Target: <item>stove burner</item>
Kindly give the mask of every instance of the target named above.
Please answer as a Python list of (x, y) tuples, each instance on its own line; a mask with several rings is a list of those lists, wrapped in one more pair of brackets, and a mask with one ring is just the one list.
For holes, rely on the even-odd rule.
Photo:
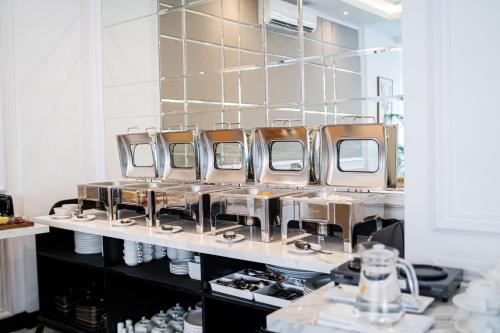
[(361, 259), (360, 257), (356, 257), (350, 261), (348, 265), (349, 269), (350, 269), (355, 272), (360, 272), (361, 266)]
[(442, 280), (447, 278), (448, 274), (443, 268), (435, 266), (430, 265), (418, 264), (413, 265), (413, 266), (415, 270), (417, 277), (418, 280), (423, 281), (435, 281)]

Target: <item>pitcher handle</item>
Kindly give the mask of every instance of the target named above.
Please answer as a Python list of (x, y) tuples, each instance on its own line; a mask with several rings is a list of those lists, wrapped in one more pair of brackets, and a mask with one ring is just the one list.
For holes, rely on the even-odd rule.
[(412, 265), (407, 261), (403, 259), (399, 258), (398, 258), (396, 262), (396, 266), (401, 269), (405, 272), (411, 294), (412, 294), (414, 301), (417, 301), (419, 294), (419, 287), (417, 277), (414, 269)]

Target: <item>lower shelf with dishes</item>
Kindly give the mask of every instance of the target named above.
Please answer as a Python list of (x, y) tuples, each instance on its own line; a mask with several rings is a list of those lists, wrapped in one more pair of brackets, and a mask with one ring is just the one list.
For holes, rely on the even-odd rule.
[(84, 234), (52, 228), (51, 233), (37, 236), (37, 246), (39, 262), (40, 324), (66, 332), (161, 332), (222, 332), (226, 331), (241, 332), (265, 332), (266, 316), (271, 313), (308, 293), (309, 289), (303, 283), (308, 279), (318, 277), (318, 273), (294, 270), (257, 263), (128, 241)]

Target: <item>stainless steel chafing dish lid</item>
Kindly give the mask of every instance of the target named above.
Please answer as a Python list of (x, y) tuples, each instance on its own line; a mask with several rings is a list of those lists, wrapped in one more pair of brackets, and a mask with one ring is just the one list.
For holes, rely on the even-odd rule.
[(246, 182), (249, 167), (248, 163), (249, 155), (248, 150), (247, 135), (244, 129), (222, 129), (220, 130), (210, 130), (200, 131), (199, 138), (199, 145), (200, 149), (199, 153), (200, 175), (201, 181), (205, 183), (226, 184), (242, 184)]
[(117, 135), (117, 140), (121, 171), (124, 178), (149, 179), (158, 178), (156, 164), (157, 161), (155, 149), (153, 149), (153, 139), (150, 133), (146, 132), (140, 133), (132, 133)]
[(309, 184), (310, 176), (310, 148), (309, 131), (304, 127), (268, 127), (264, 128), (255, 128), (252, 133), (252, 159), (255, 181), (256, 184), (267, 184), (293, 186), (305, 186)]
[(162, 180), (166, 181), (173, 180), (191, 182), (197, 180), (197, 172), (196, 168), (197, 162), (197, 150), (196, 137), (194, 131), (168, 131), (164, 132), (160, 132), (156, 134), (156, 153), (158, 158), (157, 165), (157, 173)]
[(390, 187), (395, 183), (396, 163), (396, 126), (388, 126), (381, 124), (350, 124), (348, 125), (329, 125), (320, 127), (320, 159), (321, 163), (320, 170), (320, 178), (323, 185), (339, 187), (356, 187), (378, 189)]

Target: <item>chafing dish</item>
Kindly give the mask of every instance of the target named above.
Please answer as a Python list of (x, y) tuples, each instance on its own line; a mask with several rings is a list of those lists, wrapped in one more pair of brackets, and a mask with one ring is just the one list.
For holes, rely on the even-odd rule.
[(109, 220), (112, 220), (116, 218), (116, 199), (119, 195), (118, 191), (121, 186), (126, 185), (139, 184), (139, 181), (127, 180), (123, 180), (119, 181), (108, 181), (86, 184), (80, 184), (77, 186), (78, 192), (78, 203), (81, 210), (84, 201), (91, 201), (96, 202), (97, 206), (96, 208), (105, 210)]
[(168, 131), (160, 132), (156, 134), (157, 173), (162, 181), (171, 181), (194, 182), (197, 180), (197, 166), (198, 158), (197, 139), (195, 131), (187, 130), (185, 131), (181, 130), (179, 131)]
[[(367, 192), (376, 189), (384, 189), (395, 185), (396, 165), (395, 149), (396, 145), (396, 127), (391, 125), (375, 124), (352, 124), (350, 125), (330, 125), (320, 127), (314, 143), (312, 158), (316, 166), (320, 162), (319, 175), (317, 167), (314, 173), (320, 179), (323, 189), (282, 198), (282, 220), (281, 231), (282, 243), (286, 244), (295, 240), (311, 236), (311, 232), (319, 236), (317, 240), (321, 241), (331, 234), (329, 225), (337, 225), (341, 227), (345, 252), (353, 253), (352, 236), (354, 226), (370, 216), (384, 217), (384, 196), (379, 194), (341, 192), (339, 190)], [(303, 224), (314, 225), (310, 232), (304, 232)]]
[(210, 203), (211, 201), (210, 194), (219, 191), (227, 190), (227, 187), (212, 185), (197, 185), (184, 185), (165, 188), (155, 192), (155, 205), (157, 224), (160, 225), (159, 220), (161, 213), (166, 211), (167, 215), (176, 214), (183, 215), (183, 219), (179, 219), (174, 223), (179, 224), (183, 224), (185, 231), (190, 231), (189, 225), (194, 221), (195, 229), (193, 230), (197, 233), (202, 233), (210, 230)]
[[(367, 217), (376, 216), (383, 216), (384, 212), (384, 196), (380, 194), (364, 193), (347, 193), (324, 189), (319, 191), (315, 191), (284, 197), (281, 198), (281, 214), (282, 218), (281, 231), (282, 244), (288, 244), (296, 240), (312, 236), (312, 233), (305, 232), (304, 227), (306, 223), (311, 223), (315, 226), (314, 230), (316, 234), (322, 238), (330, 235), (328, 225), (339, 225), (342, 229), (342, 236), (344, 252), (353, 253), (352, 237), (354, 226), (358, 223), (362, 223)], [(297, 222), (298, 228), (290, 228), (290, 222)]]
[[(305, 127), (271, 127), (269, 128), (255, 128), (252, 133), (252, 164), (256, 186), (225, 191), (211, 195), (212, 199), (212, 234), (216, 234), (229, 229), (239, 228), (243, 225), (249, 228), (252, 235), (260, 233), (260, 237), (256, 239), (265, 242), (271, 242), (274, 236), (273, 230), (280, 222), (280, 197), (300, 192), (300, 188), (308, 184), (310, 175), (309, 152), (309, 133)], [(236, 221), (228, 222), (227, 216), (236, 217)]]

